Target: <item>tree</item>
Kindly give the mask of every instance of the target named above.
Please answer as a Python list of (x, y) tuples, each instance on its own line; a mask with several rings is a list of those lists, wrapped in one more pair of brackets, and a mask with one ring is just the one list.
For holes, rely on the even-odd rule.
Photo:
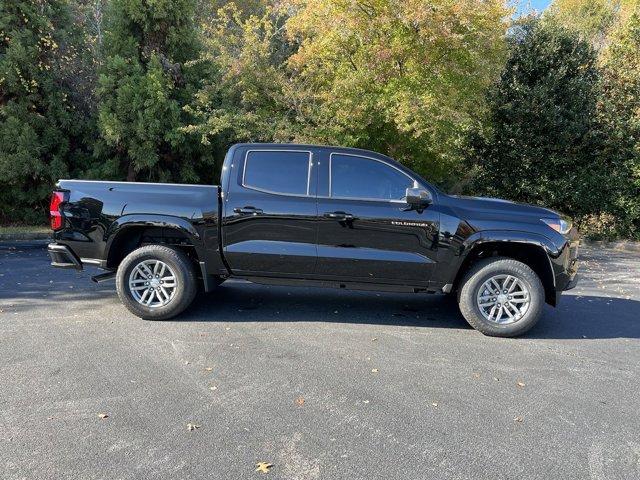
[(100, 168), (100, 174), (132, 180), (139, 179), (162, 181), (170, 180), (197, 181), (206, 173), (207, 154), (195, 138), (184, 132), (183, 127), (189, 123), (189, 117), (183, 108), (192, 96), (203, 73), (202, 65), (192, 61), (198, 58), (199, 46), (193, 20), (194, 0), (159, 0), (152, 2), (137, 0), (113, 0), (106, 11), (103, 52), (104, 58), (99, 77), (98, 98), (98, 120), (102, 139), (115, 155)]
[(339, 0), (288, 0), (287, 5), (293, 16), (287, 23), (288, 34), (300, 43), (300, 49), (289, 59), (289, 65), (313, 94), (318, 106), (318, 135), (321, 139), (347, 145), (370, 148), (389, 154), (436, 181), (446, 183), (458, 161), (457, 146), (463, 131), (483, 119), (485, 90), (494, 80), (504, 60), (504, 36), (507, 25), (503, 20), (508, 14), (502, 1), (494, 0), (483, 1), (409, 0), (402, 2), (379, 0), (346, 2)]
[(597, 49), (605, 48), (610, 42), (609, 36), (617, 26), (625, 22), (639, 4), (640, 0), (554, 0), (550, 7), (545, 13), (545, 18), (551, 19), (580, 34), (582, 38), (588, 41)]
[(498, 83), (489, 93), (490, 128), (485, 131), (475, 131), (470, 140), (470, 159), (475, 168), (474, 191), (529, 203), (541, 204), (577, 216), (606, 210), (614, 185), (607, 180), (609, 171), (613, 168), (608, 159), (602, 157), (603, 134), (597, 119), (597, 103), (599, 96), (599, 76), (595, 52), (589, 44), (567, 29), (551, 23), (530, 19), (512, 30), (510, 54)]
[(604, 127), (608, 134), (609, 146), (606, 155), (611, 158), (616, 158), (617, 171), (611, 172), (617, 180), (617, 212), (612, 227), (620, 233), (630, 236), (640, 236), (640, 8), (621, 25), (612, 34), (612, 41), (609, 47), (603, 54), (602, 64), (603, 84), (603, 93), (599, 108)]
[(84, 146), (89, 122), (73, 101), (69, 80), (77, 62), (79, 40), (74, 32), (67, 2), (63, 0), (14, 0), (0, 5), (0, 172), (0, 202), (3, 206), (0, 216), (0, 223), (40, 223), (45, 221), (49, 196), (56, 180), (82, 167), (88, 156)]
[(200, 119), (189, 128), (209, 138), (315, 142), (364, 147), (388, 153), (438, 181), (450, 180), (452, 168), (459, 159), (455, 147), (467, 126), (481, 120), (484, 109), (484, 90), (492, 83), (503, 60), (506, 11), (501, 1), (493, 0), (479, 3), (471, 0), (452, 2), (445, 0), (395, 2), (390, 0), (345, 2), (337, 0), (286, 0), (277, 8), (266, 8), (263, 15), (246, 15), (234, 6), (225, 7), (207, 31), (207, 50), (217, 67), (217, 73), (198, 94), (192, 110)]
[(188, 132), (197, 133), (205, 144), (210, 146), (220, 160), (230, 143), (250, 141), (287, 141), (300, 140), (306, 117), (303, 106), (306, 93), (302, 85), (297, 84), (287, 68), (287, 60), (297, 46), (287, 40), (285, 29), (287, 15), (267, 6), (261, 15), (248, 14), (231, 2), (219, 10), (211, 22), (204, 25), (204, 44), (202, 60), (213, 65), (210, 75), (194, 98), (188, 109), (194, 116), (195, 122), (184, 129)]

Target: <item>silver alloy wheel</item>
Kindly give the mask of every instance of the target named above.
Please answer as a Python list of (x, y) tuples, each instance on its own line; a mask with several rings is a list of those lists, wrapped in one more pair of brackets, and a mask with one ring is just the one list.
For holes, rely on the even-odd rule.
[(129, 290), (133, 298), (139, 303), (147, 307), (154, 308), (162, 307), (168, 304), (173, 298), (176, 292), (176, 278), (172, 269), (165, 263), (159, 260), (150, 259), (138, 263), (132, 270), (129, 277)]
[(512, 275), (506, 274), (501, 274), (493, 276), (483, 283), (479, 289), (476, 297), (477, 305), (481, 313), (486, 320), (503, 325), (514, 323), (521, 319), (526, 314), (531, 302), (531, 298), (529, 290), (525, 282)]

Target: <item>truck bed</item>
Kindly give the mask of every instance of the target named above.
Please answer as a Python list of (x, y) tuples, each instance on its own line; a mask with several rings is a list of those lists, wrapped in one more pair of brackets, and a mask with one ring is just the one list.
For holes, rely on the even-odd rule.
[[(176, 228), (175, 221), (179, 222), (178, 228), (188, 234), (189, 238), (195, 238), (196, 247), (203, 251), (212, 250), (218, 256), (218, 229), (219, 187), (215, 185), (199, 185), (78, 180), (59, 180), (56, 189), (67, 192), (68, 198), (63, 214), (67, 220), (65, 228), (54, 233), (54, 241), (70, 247), (84, 263), (93, 263), (102, 267), (107, 267), (108, 259), (105, 252), (109, 252), (111, 243), (116, 240), (121, 230), (138, 226), (157, 227), (157, 235), (164, 235), (163, 228), (170, 226)], [(144, 214), (145, 218), (138, 221), (136, 217)], [(216, 255), (204, 255), (214, 259)]]

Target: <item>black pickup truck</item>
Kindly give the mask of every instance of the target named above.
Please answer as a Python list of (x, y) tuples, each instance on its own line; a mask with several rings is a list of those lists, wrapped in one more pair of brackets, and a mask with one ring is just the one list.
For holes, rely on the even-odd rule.
[(144, 319), (169, 319), (187, 309), (199, 289), (209, 292), (230, 277), (259, 283), (403, 292), (456, 294), (461, 312), (472, 326), (486, 335), (517, 336), (532, 327), (540, 317), (544, 303), (556, 306), (561, 292), (576, 285), (578, 235), (568, 219), (548, 209), (494, 199), (453, 196), (444, 193), (407, 168), (384, 155), (360, 149), (292, 144), (236, 144), (227, 152), (219, 186), (60, 180), (52, 196), (50, 211), (54, 242), (47, 247), (54, 267), (82, 269), (87, 263), (108, 271), (93, 278), (98, 281), (115, 276), (118, 295), (129, 311)]

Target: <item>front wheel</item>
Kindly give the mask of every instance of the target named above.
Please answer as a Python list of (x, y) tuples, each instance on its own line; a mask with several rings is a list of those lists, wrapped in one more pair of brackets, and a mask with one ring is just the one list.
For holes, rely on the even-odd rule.
[(181, 313), (192, 303), (197, 291), (197, 279), (192, 263), (189, 258), (184, 252), (161, 245), (148, 245), (137, 249), (130, 253), (122, 262), (117, 270), (116, 281), (117, 292), (121, 301), (130, 312), (143, 319), (162, 320), (171, 318)]
[(523, 334), (535, 325), (541, 316), (545, 298), (543, 285), (536, 273), (526, 264), (512, 259), (497, 257), (481, 260), (466, 273), (458, 293), (458, 301), (461, 312), (471, 326), (485, 335), (504, 337), (513, 337)]

